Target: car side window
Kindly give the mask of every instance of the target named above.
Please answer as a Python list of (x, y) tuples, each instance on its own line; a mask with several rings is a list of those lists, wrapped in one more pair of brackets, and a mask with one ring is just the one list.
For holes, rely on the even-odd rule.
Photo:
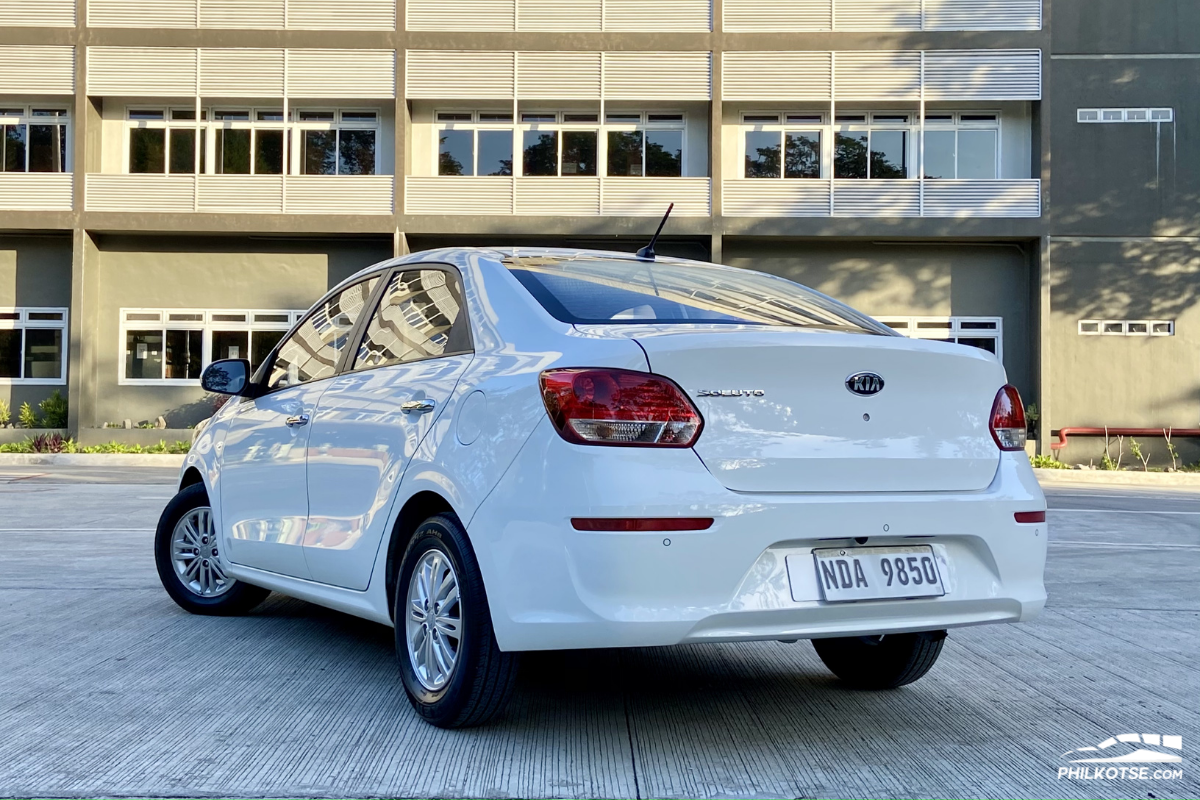
[(395, 273), (384, 291), (377, 310), (368, 325), (354, 362), (354, 369), (366, 369), (410, 362), (472, 351), (461, 287), (457, 277), (443, 270), (431, 269), (414, 269)]
[(346, 345), (352, 330), (364, 310), (367, 302), (380, 279), (376, 277), (350, 286), (323, 302), (280, 347), (268, 377), (267, 386), (269, 390), (292, 386), (331, 377), (335, 374), (340, 355)]

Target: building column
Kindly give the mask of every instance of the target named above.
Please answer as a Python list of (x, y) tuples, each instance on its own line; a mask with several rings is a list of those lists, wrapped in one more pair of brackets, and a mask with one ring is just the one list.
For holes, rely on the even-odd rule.
[(1035, 287), (1037, 334), (1034, 349), (1037, 379), (1036, 401), (1039, 413), (1037, 453), (1050, 454), (1052, 401), (1051, 394), (1053, 365), (1051, 359), (1052, 346), (1051, 337), (1051, 266), (1050, 236), (1041, 236), (1036, 255)]
[(73, 231), (70, 319), (69, 341), (68, 388), (69, 405), (68, 426), (69, 436), (79, 439), (81, 429), (96, 427), (98, 330), (99, 318), (99, 250), (88, 231), (78, 228)]

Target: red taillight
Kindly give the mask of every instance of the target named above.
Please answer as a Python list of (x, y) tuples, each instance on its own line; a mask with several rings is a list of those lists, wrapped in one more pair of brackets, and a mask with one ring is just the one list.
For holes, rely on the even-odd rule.
[(679, 531), (708, 530), (714, 522), (713, 518), (571, 518), (573, 529), (584, 531), (629, 532)]
[(1046, 512), (1044, 511), (1037, 511), (1015, 512), (1014, 517), (1016, 522), (1024, 524), (1037, 523), (1044, 523), (1046, 520)]
[(1005, 385), (998, 392), (991, 411), (990, 428), (993, 438), (1000, 449), (1006, 451), (1024, 450), (1027, 436), (1026, 420), (1023, 405), (1017, 389), (1011, 385)]
[(542, 395), (549, 416), (562, 437), (573, 443), (595, 445), (689, 447), (696, 441), (703, 424), (699, 412), (678, 386), (668, 378), (648, 373), (609, 368), (549, 369), (540, 375)]

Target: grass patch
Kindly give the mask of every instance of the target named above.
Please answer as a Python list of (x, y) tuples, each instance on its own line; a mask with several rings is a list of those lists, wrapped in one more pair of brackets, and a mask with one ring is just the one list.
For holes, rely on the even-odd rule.
[(1043, 455), (1035, 455), (1030, 458), (1031, 463), (1034, 468), (1045, 469), (1071, 469), (1071, 466), (1058, 460), (1054, 457), (1050, 455)]
[(170, 443), (162, 439), (156, 444), (147, 446), (112, 442), (86, 447), (82, 447), (73, 439), (54, 434), (37, 436), (15, 443), (0, 444), (0, 453), (37, 454), (77, 453), (82, 454), (186, 454), (190, 451), (191, 441), (178, 441)]

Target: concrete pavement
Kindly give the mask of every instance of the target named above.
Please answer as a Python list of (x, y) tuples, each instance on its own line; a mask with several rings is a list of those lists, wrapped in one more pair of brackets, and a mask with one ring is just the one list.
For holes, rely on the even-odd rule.
[[(420, 722), (408, 707), (395, 669), (390, 629), (275, 595), (248, 618), (198, 618), (180, 611), (160, 588), (150, 552), (154, 522), (172, 490), (173, 471), (82, 473), (80, 469), (26, 469), (0, 471), (0, 796), (827, 797), (1194, 797), (1200, 794), (1200, 770), (1192, 765), (1200, 724), (1195, 698), (1200, 692), (1200, 492), (1060, 487), (1051, 489), (1050, 607), (1031, 624), (953, 630), (939, 663), (927, 677), (905, 689), (880, 694), (848, 691), (829, 675), (805, 641), (528, 655), (509, 714), (489, 728), (447, 733)], [(1182, 780), (1057, 780), (1064, 752), (1125, 732), (1181, 734), (1185, 742)]]

